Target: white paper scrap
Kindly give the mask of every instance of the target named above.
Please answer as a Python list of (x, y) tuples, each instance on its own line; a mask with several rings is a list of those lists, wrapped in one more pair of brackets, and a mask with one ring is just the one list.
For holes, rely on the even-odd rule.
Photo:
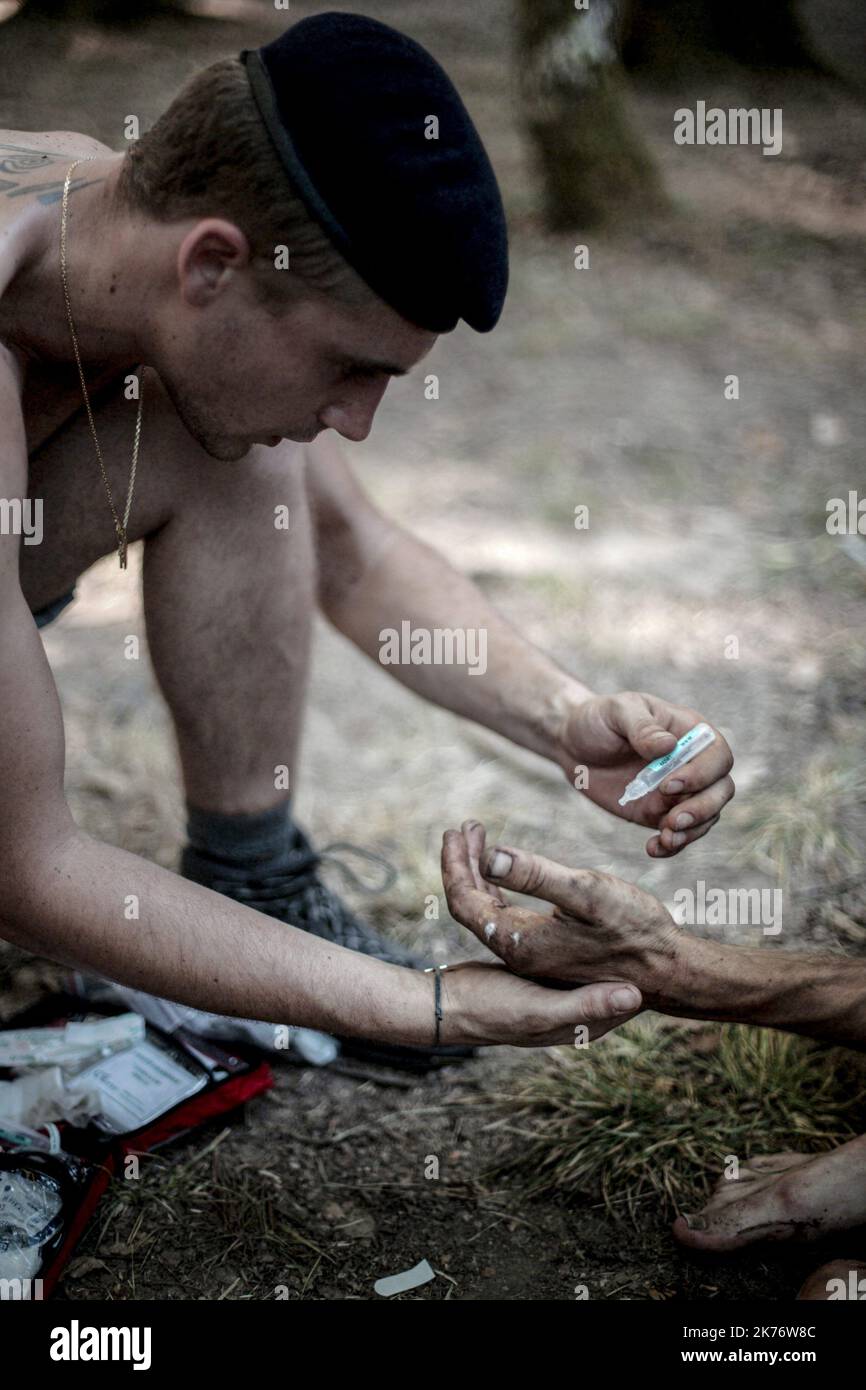
[(374, 1292), (384, 1297), (390, 1297), (407, 1291), (420, 1286), (432, 1280), (436, 1275), (426, 1258), (411, 1269), (378, 1280), (374, 1285)]

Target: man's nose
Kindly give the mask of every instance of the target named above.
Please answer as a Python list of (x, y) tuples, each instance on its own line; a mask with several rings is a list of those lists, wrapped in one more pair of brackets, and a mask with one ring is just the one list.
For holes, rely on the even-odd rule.
[(334, 428), (343, 438), (359, 443), (368, 437), (376, 411), (388, 385), (387, 379), (384, 383), (366, 383), (353, 388), (352, 393), (331, 404), (318, 415), (324, 428)]

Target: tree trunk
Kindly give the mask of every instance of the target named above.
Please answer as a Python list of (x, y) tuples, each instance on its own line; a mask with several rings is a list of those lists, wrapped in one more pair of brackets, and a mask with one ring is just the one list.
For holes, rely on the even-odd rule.
[(626, 67), (666, 81), (677, 82), (719, 73), (734, 63), (761, 70), (820, 70), (798, 15), (797, 0), (766, 0), (760, 5), (753, 0), (628, 0), (623, 25), (623, 58)]
[(592, 0), (587, 10), (577, 10), (563, 0), (517, 0), (516, 60), (524, 126), (528, 132), (542, 173), (545, 221), (552, 230), (590, 228), (657, 211), (666, 205), (657, 171), (646, 146), (633, 125), (626, 107), (627, 86), (619, 59), (620, 8), (614, 0)]

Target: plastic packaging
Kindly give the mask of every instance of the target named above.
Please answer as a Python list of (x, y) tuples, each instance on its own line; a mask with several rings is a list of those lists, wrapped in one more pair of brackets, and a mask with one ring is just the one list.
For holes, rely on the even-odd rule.
[(9, 1082), (0, 1082), (0, 1123), (16, 1125), (41, 1126), (49, 1122), (61, 1120), (76, 1125), (84, 1124), (101, 1112), (100, 1094), (93, 1086), (84, 1086), (74, 1089), (58, 1066), (34, 1070)]
[(61, 1226), (63, 1202), (59, 1184), (48, 1175), (13, 1169), (0, 1172), (0, 1277), (4, 1280), (29, 1280), (35, 1276), (41, 1263), (40, 1248), (54, 1236)]
[[(281, 1050), (277, 1045), (279, 1031), (276, 1025), (265, 1022), (217, 1015), (108, 981), (76, 973), (72, 977), (72, 990), (81, 997), (97, 1001), (120, 1002), (134, 1010), (155, 1027), (170, 1035), (182, 1028), (200, 1037), (221, 1041), (250, 1042), (263, 1051), (278, 1054)], [(289, 1044), (306, 1062), (316, 1065), (327, 1065), (339, 1055), (339, 1043), (330, 1035), (306, 1028), (292, 1027), (289, 1032)]]
[(646, 795), (657, 787), (669, 776), (687, 763), (714, 741), (717, 735), (707, 723), (700, 723), (681, 737), (673, 749), (645, 766), (627, 786), (618, 803), (624, 805)]
[(37, 1130), (19, 1123), (13, 1125), (4, 1120), (0, 1122), (0, 1148), (27, 1149), (54, 1154), (61, 1151), (60, 1132), (53, 1123), (47, 1122)]
[(0, 1148), (0, 1299), (43, 1298), (41, 1279), (44, 1261), (61, 1248), (68, 1222), (76, 1207), (76, 1196), (86, 1187), (86, 1170), (77, 1158), (65, 1153), (48, 1154), (30, 1149), (8, 1151)]
[(129, 1012), (118, 1016), (68, 1023), (63, 1027), (43, 1027), (0, 1031), (0, 1067), (21, 1071), (33, 1067), (61, 1066), (66, 1073), (71, 1073), (101, 1058), (140, 1042), (145, 1036), (145, 1020), (136, 1012)]

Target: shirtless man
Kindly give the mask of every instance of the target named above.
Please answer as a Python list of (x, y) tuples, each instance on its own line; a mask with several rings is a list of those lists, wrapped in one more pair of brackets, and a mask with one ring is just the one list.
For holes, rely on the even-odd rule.
[[(640, 989), (646, 1007), (674, 1016), (767, 1026), (866, 1051), (866, 961), (729, 946), (697, 938), (678, 927), (664, 906), (649, 893), (604, 873), (570, 869), (539, 855), (505, 846), (485, 847), (485, 829), (478, 822), (466, 822), (460, 831), (446, 831), (443, 846), (443, 879), (451, 915), (475, 933), (510, 969), (533, 978), (566, 981), (626, 978)], [(711, 1199), (698, 1215), (677, 1217), (673, 1233), (684, 1246), (708, 1252), (734, 1251), (759, 1241), (814, 1240), (866, 1224), (866, 1135), (819, 1155), (783, 1153), (742, 1160), (737, 1180), (721, 1178)], [(798, 1297), (812, 1301), (866, 1296), (866, 1263), (839, 1259), (821, 1267), (807, 1281)], [(505, 903), (503, 886), (555, 905), (551, 916)]]
[[(589, 768), (589, 796), (615, 814), (624, 782), (702, 717), (644, 694), (597, 697), (512, 630), (470, 581), (373, 507), (355, 480), (333, 437), (364, 440), (390, 376), (410, 371), (431, 349), (450, 298), (460, 293), (483, 330), (495, 323), (505, 286), (487, 269), (504, 234), (498, 192), (480, 142), (448, 79), (419, 46), (358, 15), (305, 20), (258, 54), (257, 88), (239, 60), (219, 62), (193, 78), (165, 115), (125, 156), (75, 133), (0, 131), (0, 497), (44, 500), (44, 538), (38, 546), (0, 535), (0, 932), (13, 943), (92, 974), (215, 1012), (322, 1029), (345, 1039), (375, 1039), (394, 1061), (425, 1066), (483, 1044), (543, 1045), (573, 1039), (575, 1024), (587, 1020), (596, 1036), (640, 1007), (638, 991), (595, 984), (563, 993), (520, 980), (494, 963), (462, 967), (441, 977), (443, 1019), (434, 1027), (435, 978), (404, 967), (417, 962), (359, 922), (316, 876), (317, 857), (292, 818), (275, 769), (293, 766), (299, 737), (314, 603), (373, 660), (384, 627), (484, 629), (489, 663), (482, 677), (452, 665), (391, 665), (390, 672), (420, 694), (555, 760), (572, 783), (576, 764)], [(127, 539), (144, 541), (144, 606), (150, 655), (176, 731), (190, 824), (179, 875), (87, 837), (72, 821), (63, 793), (64, 745), (60, 706), (38, 631), (68, 601), (78, 574), (119, 544), (78, 383), (68, 313), (72, 318), (115, 509), (123, 516), (137, 407), (127, 388), (138, 377), (143, 395), (141, 450)], [(391, 203), (388, 218), (422, 216), (443, 249), (434, 266), (405, 267), (384, 219), (368, 274), (433, 328), (394, 309), (340, 254), (288, 180), (274, 102), (315, 74), (298, 111), (314, 116), (307, 146), (293, 127), (291, 150), (305, 149), (307, 197), (362, 261), (351, 223), (369, 215), (369, 186), (393, 196), (398, 120), (363, 142), (364, 125), (396, 63), (406, 99), (448, 116), (448, 167), (456, 208), (442, 202), (432, 147), (423, 169), (405, 157), (405, 198)], [(653, 829), (647, 852), (666, 857), (709, 830), (732, 793), (730, 752), (722, 737), (690, 765), (688, 782), (628, 807), (625, 818)], [(332, 98), (350, 118), (333, 150), (321, 144)], [(355, 58), (339, 73), (343, 45), (331, 42), (334, 24), (354, 26)], [(361, 167), (367, 195), (331, 216), (345, 185)], [(61, 280), (60, 243), (63, 184), (67, 184), (67, 309)], [(274, 528), (275, 509), (289, 506), (291, 534)], [(275, 269), (275, 250), (287, 242), (291, 270)], [(134, 893), (141, 917), (131, 925), (122, 909)], [(346, 131), (361, 144), (346, 156)]]

